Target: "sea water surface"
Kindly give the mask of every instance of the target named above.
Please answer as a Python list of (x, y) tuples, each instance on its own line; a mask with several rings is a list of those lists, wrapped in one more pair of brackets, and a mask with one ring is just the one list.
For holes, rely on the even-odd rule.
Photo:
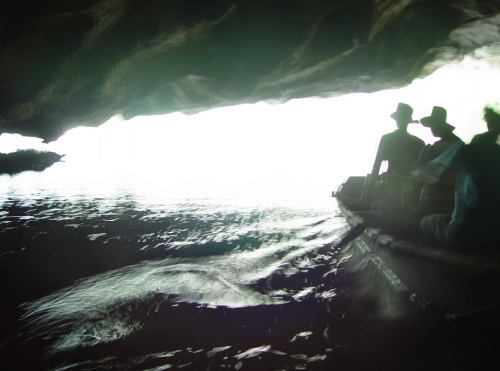
[(2, 369), (63, 370), (156, 370), (177, 369), (200, 370), (285, 370), (290, 369), (385, 370), (448, 369), (447, 353), (432, 334), (441, 317), (431, 315), (394, 276), (380, 268), (379, 263), (347, 248), (337, 249), (334, 244), (348, 229), (333, 199), (326, 194), (300, 192), (293, 194), (282, 188), (267, 187), (230, 190), (222, 185), (210, 188), (202, 182), (188, 184), (150, 175), (133, 178), (112, 169), (82, 171), (61, 162), (42, 173), (27, 172), (14, 176), (0, 176), (0, 272), (2, 292), (2, 323), (0, 346)]

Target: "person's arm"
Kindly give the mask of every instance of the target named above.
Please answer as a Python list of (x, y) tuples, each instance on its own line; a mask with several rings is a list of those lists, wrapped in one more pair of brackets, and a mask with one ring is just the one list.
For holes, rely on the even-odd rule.
[(456, 163), (457, 158), (461, 158), (460, 153), (464, 151), (464, 146), (463, 142), (458, 142), (442, 154), (431, 161), (425, 163), (420, 166), (413, 169), (411, 173), (411, 176), (420, 181), (430, 184), (434, 184), (438, 182), (443, 173), (453, 167)]
[(379, 174), (382, 161), (386, 159), (385, 152), (385, 145), (384, 140), (385, 139), (381, 138), (378, 148), (377, 153), (371, 173), (370, 181), (370, 185), (373, 186), (377, 179)]
[(378, 178), (379, 173), (384, 154), (384, 150), (383, 139), (381, 139), (378, 148), (377, 153), (372, 170), (371, 174), (369, 176), (369, 180), (365, 185), (362, 191), (361, 200), (365, 200), (371, 198), (374, 186)]
[(412, 171), (418, 168), (424, 163), (426, 162), (432, 146), (428, 144), (424, 146), (419, 155), (419, 157), (415, 163), (412, 168)]

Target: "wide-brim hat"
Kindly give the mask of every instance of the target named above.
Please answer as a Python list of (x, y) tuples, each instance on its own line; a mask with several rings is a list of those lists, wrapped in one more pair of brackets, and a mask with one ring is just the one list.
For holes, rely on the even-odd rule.
[(404, 103), (399, 103), (395, 112), (394, 112), (389, 116), (395, 120), (404, 120), (409, 122), (407, 123), (418, 123), (418, 120), (413, 120), (412, 116), (413, 112), (413, 111), (412, 107)]
[(450, 124), (446, 122), (447, 115), (447, 111), (442, 107), (434, 106), (432, 110), (431, 115), (423, 118), (419, 120), (423, 126), (432, 128), (433, 127), (438, 127), (450, 131), (452, 131), (456, 128)]

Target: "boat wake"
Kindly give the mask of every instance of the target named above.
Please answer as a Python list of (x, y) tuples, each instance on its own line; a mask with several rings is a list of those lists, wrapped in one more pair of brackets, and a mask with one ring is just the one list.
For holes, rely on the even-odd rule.
[(357, 239), (343, 252), (342, 261), (342, 266), (346, 275), (350, 277), (353, 281), (347, 294), (358, 304), (357, 311), (365, 311), (373, 317), (388, 320), (395, 320), (400, 319), (407, 315), (410, 310), (408, 298), (411, 296), (407, 288), (401, 281), (385, 264), (379, 257), (372, 253), (368, 246), (362, 240)]
[[(324, 281), (323, 274), (332, 271), (331, 263), (335, 261), (331, 251), (325, 252), (323, 248), (337, 238), (340, 223), (338, 218), (327, 216), (318, 216), (275, 221), (258, 220), (258, 226), (245, 223), (245, 231), (235, 231), (235, 225), (215, 225), (211, 233), (205, 232), (199, 235), (194, 242), (192, 234), (186, 235), (184, 240), (163, 242), (162, 247), (173, 254), (180, 255), (157, 260), (148, 260), (78, 280), (72, 285), (41, 298), (21, 305), (25, 312), (22, 319), (31, 338), (41, 337), (52, 342), (48, 354), (63, 352), (77, 348), (112, 342), (130, 335), (144, 328), (144, 318), (158, 312), (162, 306), (183, 303), (193, 303), (200, 307), (220, 307), (235, 308), (281, 304), (293, 301), (300, 301), (314, 293), (322, 300), (330, 300), (335, 295), (334, 290), (319, 287), (314, 281)], [(196, 257), (181, 257), (190, 255), (215, 241), (229, 243), (233, 246), (228, 253)], [(242, 245), (249, 235), (256, 236), (262, 244), (255, 246)], [(163, 228), (155, 235), (150, 233), (141, 239), (157, 240), (164, 232)], [(88, 240), (107, 242), (103, 234), (90, 235)]]

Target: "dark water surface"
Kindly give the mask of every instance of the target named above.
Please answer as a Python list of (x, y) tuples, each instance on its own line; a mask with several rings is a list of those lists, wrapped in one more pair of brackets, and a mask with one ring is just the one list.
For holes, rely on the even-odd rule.
[[(45, 184), (42, 175), (28, 175), (23, 178), (2, 178), (0, 249), (1, 309), (0, 368), (16, 370), (161, 370), (181, 368), (191, 370), (280, 370), (309, 369), (364, 370), (453, 370), (477, 361), (479, 351), (466, 342), (450, 339), (476, 339), (474, 331), (428, 307), (422, 306), (389, 271), (379, 268), (381, 263), (350, 248), (334, 249), (330, 246), (347, 228), (332, 199), (325, 197), (307, 207), (278, 202), (256, 203), (236, 199), (164, 197), (160, 200), (130, 189), (95, 192), (85, 186), (68, 189)], [(492, 349), (485, 349), (485, 357), (491, 357)]]

